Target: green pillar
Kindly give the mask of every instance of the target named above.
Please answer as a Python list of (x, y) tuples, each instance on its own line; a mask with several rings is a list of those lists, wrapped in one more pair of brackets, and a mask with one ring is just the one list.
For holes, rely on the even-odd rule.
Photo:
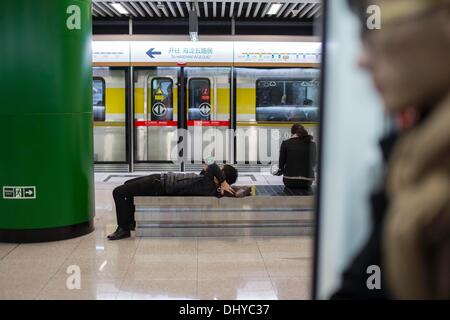
[(3, 0), (0, 12), (0, 130), (1, 144), (0, 156), (0, 242), (33, 242), (66, 239), (89, 233), (93, 230), (94, 202), (92, 108), (91, 27), (91, 0)]

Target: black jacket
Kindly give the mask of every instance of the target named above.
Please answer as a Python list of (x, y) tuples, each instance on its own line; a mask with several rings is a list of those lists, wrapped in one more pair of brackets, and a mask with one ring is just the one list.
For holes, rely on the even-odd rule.
[(218, 165), (214, 163), (208, 166), (206, 170), (202, 170), (200, 174), (190, 173), (176, 173), (170, 172), (161, 175), (161, 181), (166, 195), (175, 196), (218, 196), (218, 187), (214, 181), (214, 177), (216, 177), (220, 184), (226, 179), (223, 172)]
[(314, 172), (313, 168), (316, 163), (316, 144), (311, 141), (297, 137), (294, 137), (282, 142), (280, 150), (279, 167), (284, 176), (293, 177), (299, 177), (314, 178)]

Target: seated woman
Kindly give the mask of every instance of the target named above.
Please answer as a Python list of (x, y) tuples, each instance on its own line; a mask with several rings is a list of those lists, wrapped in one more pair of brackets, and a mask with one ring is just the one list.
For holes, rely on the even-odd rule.
[(192, 173), (172, 173), (154, 174), (129, 180), (122, 185), (114, 189), (113, 196), (116, 207), (117, 222), (118, 226), (115, 232), (108, 236), (108, 240), (117, 240), (130, 237), (130, 231), (135, 229), (135, 220), (134, 215), (135, 211), (134, 200), (134, 196), (223, 196), (225, 192), (234, 195), (235, 191), (229, 186), (236, 182), (238, 175), (237, 169), (230, 165), (226, 165), (219, 167), (216, 163), (212, 163), (198, 174)]
[(294, 124), (291, 129), (291, 138), (282, 142), (280, 150), (279, 163), (279, 170), (278, 175), (283, 175), (283, 183), (288, 188), (309, 188), (312, 184), (315, 178), (313, 168), (316, 163), (316, 144), (312, 141), (313, 138), (301, 124)]

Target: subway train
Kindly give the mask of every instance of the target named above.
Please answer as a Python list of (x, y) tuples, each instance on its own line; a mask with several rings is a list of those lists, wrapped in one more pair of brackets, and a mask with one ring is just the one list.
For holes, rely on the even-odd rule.
[(270, 63), (224, 65), (212, 61), (205, 65), (187, 63), (184, 67), (175, 64), (118, 66), (118, 62), (94, 63), (93, 77), (94, 149), (96, 169), (106, 164), (109, 169), (133, 162), (134, 170), (180, 170), (180, 163), (175, 161), (181, 121), (188, 135), (182, 170), (197, 170), (206, 156), (213, 156), (217, 162), (236, 163), (241, 170), (257, 170), (277, 162), (279, 146), (283, 140), (290, 137), (290, 128), (293, 123), (302, 123), (313, 136), (317, 138), (319, 117), (318, 102), (320, 70), (317, 65), (302, 67)]

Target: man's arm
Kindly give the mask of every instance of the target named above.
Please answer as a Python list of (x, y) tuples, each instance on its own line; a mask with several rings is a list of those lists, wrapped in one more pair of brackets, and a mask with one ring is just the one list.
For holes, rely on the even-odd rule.
[(213, 179), (216, 178), (220, 185), (220, 191), (223, 196), (224, 192), (228, 192), (234, 195), (236, 193), (235, 192), (227, 182), (226, 182), (224, 173), (219, 166), (215, 163), (213, 163), (206, 168), (206, 172), (210, 175), (211, 175)]

